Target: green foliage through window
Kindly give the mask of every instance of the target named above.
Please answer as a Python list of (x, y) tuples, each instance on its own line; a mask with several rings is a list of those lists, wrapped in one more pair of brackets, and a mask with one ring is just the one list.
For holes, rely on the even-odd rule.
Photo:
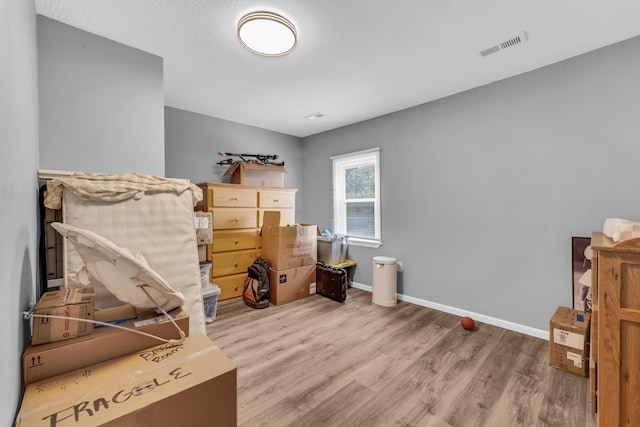
[(345, 174), (346, 198), (349, 199), (375, 198), (375, 166), (373, 165), (350, 168), (345, 170)]

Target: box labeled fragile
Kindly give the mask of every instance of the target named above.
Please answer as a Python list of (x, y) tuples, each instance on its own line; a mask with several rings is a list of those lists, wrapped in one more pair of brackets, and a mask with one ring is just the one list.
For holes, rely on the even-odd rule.
[[(95, 320), (116, 325), (119, 327), (96, 326), (92, 339), (78, 338), (39, 345), (28, 345), (23, 354), (23, 383), (28, 384), (41, 380), (157, 345), (162, 342), (152, 336), (167, 340), (180, 338), (179, 331), (165, 314), (159, 314), (149, 310), (140, 310), (129, 304), (95, 311)], [(168, 313), (181, 331), (189, 336), (189, 315), (180, 307)], [(137, 331), (151, 336), (138, 334)]]
[(129, 427), (176, 426), (204, 426), (235, 427), (237, 423), (237, 368), (231, 360), (203, 334), (197, 334), (176, 345), (163, 344), (31, 384), (26, 387), (20, 410), (15, 421), (16, 427), (110, 426)]
[(316, 280), (315, 269), (316, 265), (311, 265), (288, 269), (280, 270), (270, 268), (269, 272), (270, 292), (270, 303), (276, 305), (280, 305), (301, 299), (310, 296), (310, 292), (312, 285)]
[(298, 225), (280, 226), (280, 212), (276, 211), (265, 211), (262, 232), (262, 256), (269, 264), (271, 268), (280, 270), (316, 264), (317, 256), (317, 225)]
[(589, 343), (590, 321), (590, 313), (585, 312), (564, 307), (558, 307), (550, 321), (550, 336), (549, 343), (550, 355), (549, 364), (554, 367), (582, 376), (586, 376), (588, 371), (588, 353), (587, 348)]
[[(37, 345), (52, 342), (60, 341), (83, 336), (89, 336), (93, 334), (93, 324), (83, 321), (74, 320), (72, 318), (89, 320), (94, 318), (95, 296), (94, 289), (90, 287), (84, 288), (72, 288), (44, 293), (33, 309), (33, 318), (32, 345)], [(58, 316), (56, 318), (38, 316)]]
[(225, 172), (223, 176), (230, 176), (231, 183), (235, 184), (239, 184), (247, 186), (268, 187), (274, 187), (279, 188), (284, 187), (284, 176), (286, 169), (282, 166), (249, 162), (239, 162), (229, 167)]

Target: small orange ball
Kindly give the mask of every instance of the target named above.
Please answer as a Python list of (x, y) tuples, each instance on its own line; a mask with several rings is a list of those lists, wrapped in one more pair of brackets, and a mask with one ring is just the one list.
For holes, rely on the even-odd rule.
[(462, 327), (466, 330), (470, 331), (474, 330), (475, 326), (475, 324), (474, 320), (470, 317), (462, 317), (460, 322)]

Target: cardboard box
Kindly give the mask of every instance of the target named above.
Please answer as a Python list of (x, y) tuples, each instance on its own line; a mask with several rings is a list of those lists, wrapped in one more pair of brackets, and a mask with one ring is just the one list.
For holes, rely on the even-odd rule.
[(261, 234), (262, 238), (262, 256), (270, 265), (273, 269), (281, 270), (310, 265), (315, 265), (317, 258), (317, 225), (298, 225), (280, 226), (280, 212), (276, 211), (265, 211), (262, 230)]
[(310, 296), (310, 290), (312, 283), (315, 283), (316, 279), (315, 271), (316, 267), (315, 265), (304, 266), (290, 269), (278, 270), (270, 268), (269, 272), (270, 284), (270, 303), (276, 305), (280, 305)]
[(195, 225), (197, 244), (202, 245), (211, 244), (213, 241), (213, 220), (211, 212), (207, 212), (196, 211), (194, 214), (194, 227)]
[(207, 245), (198, 245), (198, 252), (199, 262), (202, 262), (207, 261)]
[(28, 385), (16, 421), (16, 427), (112, 426), (125, 427), (176, 426), (214, 426), (224, 427), (237, 426), (237, 369), (234, 363), (203, 334), (197, 334), (178, 346), (160, 345), (136, 353)]
[[(85, 288), (74, 288), (45, 292), (33, 309), (33, 315), (47, 315), (62, 316), (68, 318), (93, 319), (95, 303), (94, 288), (87, 287)], [(32, 345), (35, 345), (65, 340), (83, 336), (89, 336), (93, 334), (93, 323), (63, 319), (40, 317), (33, 317)]]
[[(93, 338), (89, 340), (80, 338), (39, 345), (28, 345), (23, 354), (23, 378), (24, 384), (30, 383), (138, 351), (162, 343), (156, 339), (113, 327), (96, 327), (94, 333)], [(120, 326), (147, 333), (167, 339), (178, 339), (180, 336), (174, 325), (162, 315), (158, 315), (154, 312), (148, 311), (138, 312), (131, 304), (95, 311), (95, 320), (115, 323)], [(177, 308), (169, 313), (188, 337), (189, 334), (189, 321), (188, 314), (181, 308)]]
[(588, 371), (588, 351), (590, 324), (590, 313), (585, 312), (564, 307), (558, 307), (550, 321), (550, 338), (549, 342), (550, 354), (550, 358), (549, 362), (551, 366), (582, 376), (586, 376)]
[(287, 170), (282, 166), (268, 165), (250, 162), (239, 162), (229, 167), (223, 176), (231, 176), (231, 183), (249, 186), (268, 187), (284, 187), (284, 174)]

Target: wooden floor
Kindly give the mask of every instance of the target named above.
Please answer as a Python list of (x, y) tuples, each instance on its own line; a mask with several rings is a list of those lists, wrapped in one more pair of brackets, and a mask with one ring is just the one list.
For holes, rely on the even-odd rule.
[(371, 304), (371, 293), (349, 288), (347, 303), (341, 303), (316, 295), (293, 303), (256, 310), (249, 308), (239, 299), (218, 303), (216, 320), (208, 326), (208, 336), (238, 365), (238, 426), (245, 426), (541, 426), (586, 427), (597, 425), (590, 409), (588, 380), (548, 366), (548, 341), (479, 323), (474, 332), (465, 331), (459, 325), (459, 317), (404, 302), (394, 307), (383, 307)]

